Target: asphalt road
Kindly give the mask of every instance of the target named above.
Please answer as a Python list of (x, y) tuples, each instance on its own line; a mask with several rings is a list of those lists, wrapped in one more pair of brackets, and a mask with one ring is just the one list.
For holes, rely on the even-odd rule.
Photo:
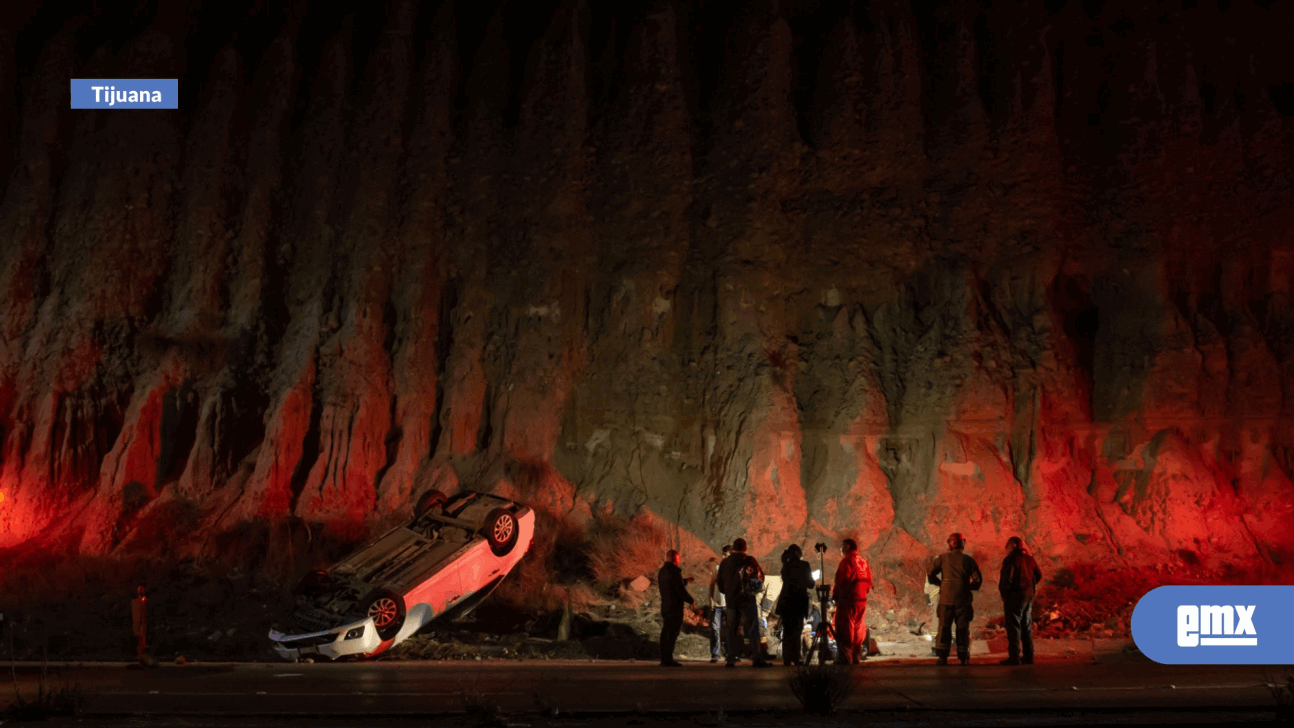
[[(534, 711), (538, 694), (565, 711), (734, 711), (798, 709), (787, 683), (789, 668), (754, 669), (745, 663), (734, 669), (699, 662), (675, 669), (625, 662), (492, 661), (488, 662), (393, 662), (321, 664), (196, 664), (140, 670), (104, 664), (52, 669), (47, 686), (77, 685), (89, 698), (88, 710), (97, 714), (208, 715), (387, 715), (463, 712), (465, 695), (495, 703), (505, 711)], [(1265, 686), (1265, 670), (1255, 667), (1163, 666), (1151, 663), (1078, 664), (1060, 661), (1027, 667), (1002, 667), (985, 663), (968, 667), (902, 663), (867, 664), (852, 669), (856, 688), (845, 708), (881, 710), (1076, 710), (1098, 708), (1270, 708), (1275, 704)], [(28, 696), (35, 694), (38, 668), (18, 667), (19, 686)]]

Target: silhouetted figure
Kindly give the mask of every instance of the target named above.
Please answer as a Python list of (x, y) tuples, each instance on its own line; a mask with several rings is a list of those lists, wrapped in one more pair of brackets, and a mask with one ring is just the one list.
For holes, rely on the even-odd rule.
[[(718, 580), (720, 565), (716, 563), (708, 589), (711, 609), (711, 636), (710, 640), (711, 656), (710, 663), (716, 663), (723, 654), (723, 616), (726, 609), (726, 603), (724, 595), (719, 587)], [(731, 545), (723, 545), (721, 561), (728, 557), (731, 551)]]
[(835, 629), (838, 650), (836, 664), (858, 664), (867, 652), (865, 617), (868, 593), (872, 585), (872, 575), (869, 564), (859, 553), (854, 539), (845, 539), (841, 548), (843, 557), (837, 571), (833, 588), (836, 606)]
[(801, 664), (802, 641), (804, 622), (809, 612), (811, 602), (810, 592), (814, 587), (814, 579), (810, 563), (802, 558), (802, 549), (797, 545), (791, 544), (782, 555), (782, 588), (779, 596), (776, 610), (781, 620), (782, 628), (782, 657), (784, 665)]
[(1002, 563), (999, 584), (999, 591), (1004, 603), (1005, 624), (1008, 641), (1008, 658), (1000, 663), (1006, 665), (1032, 664), (1034, 656), (1032, 634), (1032, 609), (1036, 587), (1042, 577), (1036, 562), (1027, 552), (1020, 538), (1013, 536), (1006, 543), (1007, 554)]
[(142, 585), (137, 587), (137, 597), (132, 600), (132, 630), (137, 640), (137, 659), (140, 665), (147, 665), (146, 635), (147, 631), (147, 599), (145, 595), (145, 589)]
[(936, 644), (937, 664), (946, 666), (953, 637), (953, 630), (955, 625), (957, 651), (960, 664), (964, 666), (969, 664), (969, 649), (970, 645), (969, 624), (973, 617), (973, 591), (978, 590), (982, 584), (982, 575), (974, 559), (964, 553), (965, 539), (959, 532), (948, 537), (949, 551), (936, 558), (928, 576), (930, 583), (940, 587), (938, 612), (939, 628)]
[(727, 667), (735, 667), (739, 647), (738, 626), (742, 624), (746, 636), (751, 641), (754, 667), (768, 667), (770, 663), (765, 660), (760, 647), (760, 619), (758, 601), (763, 586), (764, 574), (757, 561), (746, 553), (747, 546), (744, 539), (739, 538), (734, 541), (732, 553), (720, 564), (719, 583), (727, 605), (724, 619), (727, 624)]
[(694, 604), (694, 599), (688, 591), (680, 567), (681, 556), (677, 550), (668, 550), (665, 561), (658, 574), (658, 585), (661, 596), (661, 611), (663, 623), (660, 638), (661, 666), (681, 667), (681, 663), (674, 660), (673, 654), (683, 621), (685, 603)]

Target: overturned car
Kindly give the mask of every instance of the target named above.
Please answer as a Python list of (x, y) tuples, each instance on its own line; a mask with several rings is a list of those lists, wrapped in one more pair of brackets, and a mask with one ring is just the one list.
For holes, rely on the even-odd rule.
[(282, 620), (274, 624), (269, 634), (277, 654), (290, 661), (312, 656), (333, 659), (350, 656), (375, 657), (408, 638), (431, 621), (448, 613), (461, 617), (492, 592), (529, 549), (533, 539), (535, 516), (530, 508), (497, 496), (467, 490), (451, 498), (432, 490), (421, 498), (412, 519), (369, 543), (328, 570), (309, 573), (299, 587), (296, 607)]

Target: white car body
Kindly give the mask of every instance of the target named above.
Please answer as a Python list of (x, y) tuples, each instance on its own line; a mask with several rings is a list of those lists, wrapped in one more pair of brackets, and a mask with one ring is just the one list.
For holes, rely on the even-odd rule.
[[(440, 507), (432, 508), (369, 543), (327, 571), (328, 586), (313, 595), (300, 597), (297, 608), (268, 634), (278, 655), (290, 661), (315, 656), (331, 659), (350, 656), (375, 657), (403, 641), (436, 618), (470, 603), (468, 612), (512, 570), (528, 550), (533, 540), (535, 516), (530, 508), (496, 496), (468, 491), (458, 494)], [(509, 548), (493, 543), (480, 532), (485, 519), (496, 516), (500, 509), (514, 516), (515, 535)], [(398, 594), (403, 603), (403, 623), (396, 625), (373, 595), (380, 591), (392, 606)], [(385, 638), (379, 632), (379, 622), (388, 629)]]

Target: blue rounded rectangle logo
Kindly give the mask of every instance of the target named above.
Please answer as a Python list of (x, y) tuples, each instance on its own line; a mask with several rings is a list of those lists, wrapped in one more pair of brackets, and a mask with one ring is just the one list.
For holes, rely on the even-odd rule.
[(1139, 600), (1132, 615), (1131, 628), (1136, 646), (1150, 659), (1163, 664), (1289, 664), (1294, 647), (1294, 623), (1288, 618), (1294, 608), (1294, 586), (1166, 586), (1153, 589)]
[(71, 79), (71, 109), (178, 109), (178, 79)]

